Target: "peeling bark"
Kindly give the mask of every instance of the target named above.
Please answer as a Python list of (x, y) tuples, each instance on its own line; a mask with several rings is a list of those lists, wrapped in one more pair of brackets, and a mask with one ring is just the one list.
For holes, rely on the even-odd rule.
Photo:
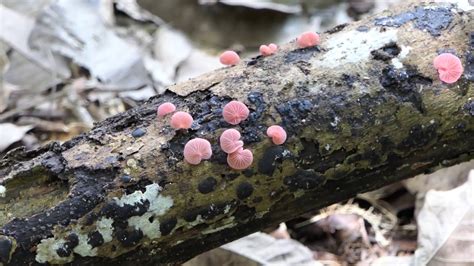
[[(133, 263), (179, 263), (207, 250), (266, 227), (396, 181), (474, 158), (474, 33), (473, 12), (443, 4), (417, 4), (398, 9), (397, 13), (385, 13), (356, 23), (340, 26), (322, 35), (322, 46), (298, 50), (294, 42), (284, 45), (279, 53), (273, 56), (252, 58), (234, 67), (225, 68), (171, 87), (162, 95), (152, 98), (141, 106), (98, 123), (92, 130), (61, 145), (54, 143), (35, 151), (13, 150), (0, 161), (0, 184), (6, 188), (5, 196), (0, 198), (0, 261), (6, 265), (21, 265), (33, 263), (60, 263), (100, 265), (110, 263), (125, 265)], [(245, 171), (231, 170), (226, 163), (226, 156), (218, 146), (218, 135), (232, 126), (224, 122), (221, 115), (223, 105), (234, 98), (244, 102), (251, 108), (250, 118), (236, 127), (241, 132), (245, 146), (254, 152), (254, 164)], [(466, 69), (464, 76), (454, 85), (441, 84), (431, 61), (440, 52), (448, 49), (460, 57)], [(170, 128), (168, 119), (156, 119), (156, 107), (166, 101), (174, 102), (178, 109), (190, 112), (196, 120), (189, 131), (175, 131)], [(196, 167), (184, 163), (182, 152), (185, 142), (194, 137), (209, 139), (213, 149), (213, 157)], [(288, 131), (288, 141), (277, 147), (265, 136), (266, 127), (278, 123)]]

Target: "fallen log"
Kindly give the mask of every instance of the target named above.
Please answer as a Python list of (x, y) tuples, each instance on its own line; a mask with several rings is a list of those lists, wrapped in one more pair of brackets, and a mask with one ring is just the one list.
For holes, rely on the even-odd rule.
[[(322, 45), (298, 50), (294, 41), (286, 45), (274, 56), (248, 59), (234, 67), (227, 67), (168, 88), (164, 94), (152, 98), (143, 105), (100, 122), (90, 131), (62, 144), (54, 143), (33, 151), (18, 149), (9, 152), (0, 162), (0, 261), (5, 265), (22, 265), (38, 263), (79, 265), (180, 263), (200, 253), (258, 230), (396, 181), (474, 158), (474, 14), (465, 7), (449, 4), (417, 3), (348, 25), (341, 25), (322, 35)], [(218, 137), (225, 128), (236, 128), (241, 132), (245, 146), (253, 151), (254, 162), (248, 170), (236, 171), (227, 167), (226, 156), (218, 147)], [(442, 83), (432, 65), (433, 58), (441, 51), (455, 52), (465, 65), (464, 75), (457, 83), (450, 85)], [(181, 110), (190, 112), (196, 120), (191, 130), (177, 132), (169, 127), (169, 119), (156, 119), (156, 107), (166, 101), (172, 102)], [(184, 162), (182, 152), (185, 143), (196, 136), (212, 142), (213, 157), (195, 167)], [(223, 106), (233, 98), (245, 102), (251, 110), (249, 118), (237, 127), (224, 122), (221, 114)], [(289, 134), (284, 145), (273, 145), (265, 135), (266, 127), (281, 124)]]

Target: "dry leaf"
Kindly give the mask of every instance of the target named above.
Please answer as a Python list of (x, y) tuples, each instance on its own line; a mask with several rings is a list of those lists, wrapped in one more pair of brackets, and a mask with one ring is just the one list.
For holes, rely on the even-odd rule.
[(32, 129), (32, 126), (17, 126), (13, 124), (9, 123), (4, 123), (0, 124), (0, 152), (4, 151), (7, 148), (12, 144), (22, 139), (25, 134), (30, 130)]
[(418, 237), (418, 248), (415, 253), (414, 260), (415, 265), (474, 265), (474, 233), (474, 170), (471, 170), (467, 182), (457, 188), (447, 191), (429, 191), (426, 195), (426, 200), (424, 205), (417, 218), (419, 230)]

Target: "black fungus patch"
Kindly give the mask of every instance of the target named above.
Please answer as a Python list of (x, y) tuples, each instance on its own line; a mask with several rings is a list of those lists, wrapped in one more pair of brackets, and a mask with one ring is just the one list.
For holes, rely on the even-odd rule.
[(472, 116), (474, 116), (474, 100), (472, 100), (470, 101), (463, 106), (463, 108), (466, 112)]
[(464, 70), (464, 75), (468, 81), (474, 81), (474, 32), (471, 32), (469, 36), (469, 40), (470, 52), (469, 50), (466, 54), (466, 60)]
[(9, 238), (2, 236), (0, 236), (0, 262), (4, 263), (6, 264), (10, 259), (10, 254), (12, 250), (13, 245), (11, 240)]
[(145, 192), (146, 190), (146, 186), (147, 186), (153, 183), (153, 182), (146, 178), (142, 178), (135, 182), (127, 184), (125, 191), (126, 194), (128, 195), (133, 193), (137, 191)]
[(120, 229), (115, 232), (118, 241), (125, 247), (132, 247), (138, 244), (139, 242), (143, 237), (143, 232), (140, 230), (133, 229), (129, 229), (123, 230), (124, 229)]
[(303, 119), (304, 120), (309, 117), (313, 110), (314, 105), (310, 100), (306, 99), (295, 99), (282, 103), (276, 106), (276, 108), (282, 118), (284, 127), (287, 131), (287, 133), (294, 132), (293, 128), (301, 124)]
[(207, 178), (201, 181), (198, 185), (198, 189), (200, 193), (205, 194), (209, 193), (215, 190), (217, 184), (217, 180), (213, 177), (207, 177)]
[(255, 106), (255, 111), (250, 113), (248, 120), (249, 122), (253, 122), (257, 121), (261, 117), (264, 112), (266, 108), (265, 102), (263, 98), (263, 94), (260, 92), (250, 92), (247, 97), (248, 101)]
[(347, 87), (352, 88), (353, 88), (354, 84), (358, 79), (357, 76), (350, 75), (346, 74), (343, 74), (341, 78), (341, 80), (343, 80)]
[(221, 174), (221, 177), (226, 180), (229, 181), (231, 181), (235, 179), (241, 175), (238, 173), (230, 173), (228, 174)]
[(429, 32), (433, 36), (441, 36), (441, 31), (448, 28), (453, 19), (453, 15), (449, 8), (443, 7), (432, 8), (430, 7), (422, 8), (424, 7), (418, 7), (413, 11), (406, 12), (393, 16), (377, 18), (374, 20), (374, 24), (378, 26), (399, 27), (410, 21), (413, 21), (416, 28), (425, 31)]
[(93, 248), (98, 247), (104, 244), (104, 240), (102, 235), (101, 233), (97, 231), (93, 231), (88, 234), (88, 241), (87, 243), (93, 247)]
[(246, 122), (242, 124), (241, 134), (241, 138), (242, 140), (245, 144), (249, 144), (259, 142), (261, 141), (260, 133), (261, 133), (264, 127), (263, 125), (251, 126)]
[(230, 201), (228, 202), (218, 203), (214, 203), (207, 206), (199, 207), (186, 211), (183, 217), (187, 222), (190, 222), (195, 221), (198, 215), (201, 215), (201, 218), (205, 220), (209, 220), (223, 214), (227, 208), (231, 209), (235, 207), (236, 203), (235, 201)]
[(344, 24), (340, 24), (326, 31), (325, 33), (332, 34), (336, 33), (342, 30), (347, 26), (348, 26), (348, 23), (342, 23)]
[(175, 227), (177, 223), (177, 219), (174, 217), (161, 221), (160, 222), (160, 231), (163, 236), (170, 234), (171, 232)]
[(59, 257), (69, 257), (72, 253), (73, 249), (79, 244), (79, 239), (77, 235), (78, 234), (72, 233), (66, 237), (66, 241), (63, 245), (63, 246), (57, 249), (56, 248), (56, 253), (57, 253)]
[(284, 59), (285, 63), (288, 63), (305, 62), (309, 61), (315, 54), (321, 51), (319, 47), (317, 46), (312, 46), (314, 47), (302, 48), (291, 51), (285, 55)]
[(284, 159), (289, 158), (290, 158), (290, 153), (288, 150), (281, 146), (270, 146), (264, 153), (261, 159), (258, 163), (258, 172), (265, 175), (272, 176), (277, 166), (282, 163)]
[(329, 169), (334, 167), (338, 164), (343, 163), (346, 158), (350, 156), (344, 149), (340, 149), (332, 151), (325, 157), (325, 154), (321, 154), (320, 148), (320, 144), (316, 141), (308, 141), (304, 139), (301, 139), (301, 142), (304, 148), (300, 153), (298, 157), (302, 159), (298, 163), (299, 166), (304, 169), (311, 169), (317, 172), (322, 173)]
[(132, 179), (132, 177), (128, 175), (124, 175), (121, 177), (121, 181), (125, 183), (129, 183)]
[(67, 161), (63, 158), (61, 154), (59, 154), (52, 152), (48, 152), (44, 159), (41, 162), (42, 166), (47, 169), (48, 172), (53, 176), (55, 176), (61, 178), (62, 176), (63, 171), (64, 171), (67, 164)]
[(145, 130), (141, 128), (139, 128), (135, 129), (132, 133), (132, 135), (134, 138), (138, 138), (144, 136), (146, 134), (146, 130)]
[(253, 186), (249, 183), (247, 182), (243, 182), (239, 184), (236, 189), (236, 193), (237, 197), (241, 200), (243, 200), (251, 196), (254, 190)]
[(409, 134), (407, 138), (403, 140), (399, 146), (399, 148), (406, 149), (417, 148), (421, 148), (436, 140), (438, 136), (436, 130), (439, 126), (435, 123), (428, 126), (416, 125), (410, 129)]
[(401, 50), (399, 46), (394, 42), (390, 42), (392, 43), (387, 44), (379, 49), (371, 51), (371, 54), (375, 60), (388, 61), (396, 57), (397, 57)]
[(290, 191), (295, 191), (299, 189), (307, 190), (316, 188), (321, 186), (324, 184), (325, 178), (321, 175), (317, 173), (312, 170), (299, 170), (293, 175), (284, 177), (283, 183), (288, 187)]
[(254, 207), (249, 207), (245, 205), (240, 205), (236, 210), (233, 215), (237, 221), (241, 221), (240, 222), (249, 220), (251, 218), (255, 215), (256, 211)]
[(420, 84), (425, 85), (432, 85), (432, 80), (419, 74), (413, 67), (407, 66), (407, 68), (397, 69), (392, 66), (388, 66), (382, 70), (382, 74), (379, 80), (382, 86), (395, 95), (400, 101), (405, 102), (409, 102), (413, 104), (416, 109), (422, 113), (424, 112), (424, 108), (421, 96), (416, 86)]
[(121, 206), (116, 203), (112, 201), (108, 202), (100, 211), (100, 216), (104, 216), (110, 218), (114, 220), (124, 220), (130, 217), (135, 216), (140, 216), (147, 212), (147, 211), (151, 203), (147, 200), (138, 202), (133, 205), (128, 204), (124, 204)]

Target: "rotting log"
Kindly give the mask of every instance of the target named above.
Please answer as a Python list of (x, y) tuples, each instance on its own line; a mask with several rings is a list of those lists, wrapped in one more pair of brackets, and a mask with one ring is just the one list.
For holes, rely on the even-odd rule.
[[(284, 45), (277, 55), (246, 60), (237, 66), (224, 68), (171, 87), (162, 95), (151, 98), (143, 105), (100, 122), (91, 131), (61, 145), (54, 143), (33, 151), (17, 149), (10, 152), (0, 161), (0, 183), (7, 189), (0, 201), (0, 261), (7, 265), (21, 265), (33, 263), (70, 263), (75, 265), (180, 263), (202, 252), (266, 227), (396, 181), (474, 158), (474, 13), (449, 4), (419, 4), (406, 6), (393, 13), (388, 12), (348, 25), (342, 25), (322, 35), (322, 46), (298, 50), (294, 42)], [(254, 152), (254, 164), (245, 171), (233, 171), (226, 165), (226, 156), (218, 147), (218, 135), (229, 126), (221, 117), (222, 106), (233, 98), (245, 102), (251, 109), (250, 119), (235, 127), (241, 131), (246, 146)], [(448, 85), (440, 82), (431, 60), (442, 50), (455, 52), (465, 65), (465, 74), (456, 84)], [(164, 101), (171, 101), (181, 110), (189, 111), (195, 119), (192, 130), (176, 132), (168, 126), (168, 119), (156, 120), (156, 107)], [(183, 162), (182, 150), (186, 141), (195, 137), (207, 138), (212, 144), (214, 153), (211, 159), (197, 166), (191, 166)], [(266, 127), (280, 123), (288, 132), (288, 141), (283, 145), (275, 147), (265, 135)]]

